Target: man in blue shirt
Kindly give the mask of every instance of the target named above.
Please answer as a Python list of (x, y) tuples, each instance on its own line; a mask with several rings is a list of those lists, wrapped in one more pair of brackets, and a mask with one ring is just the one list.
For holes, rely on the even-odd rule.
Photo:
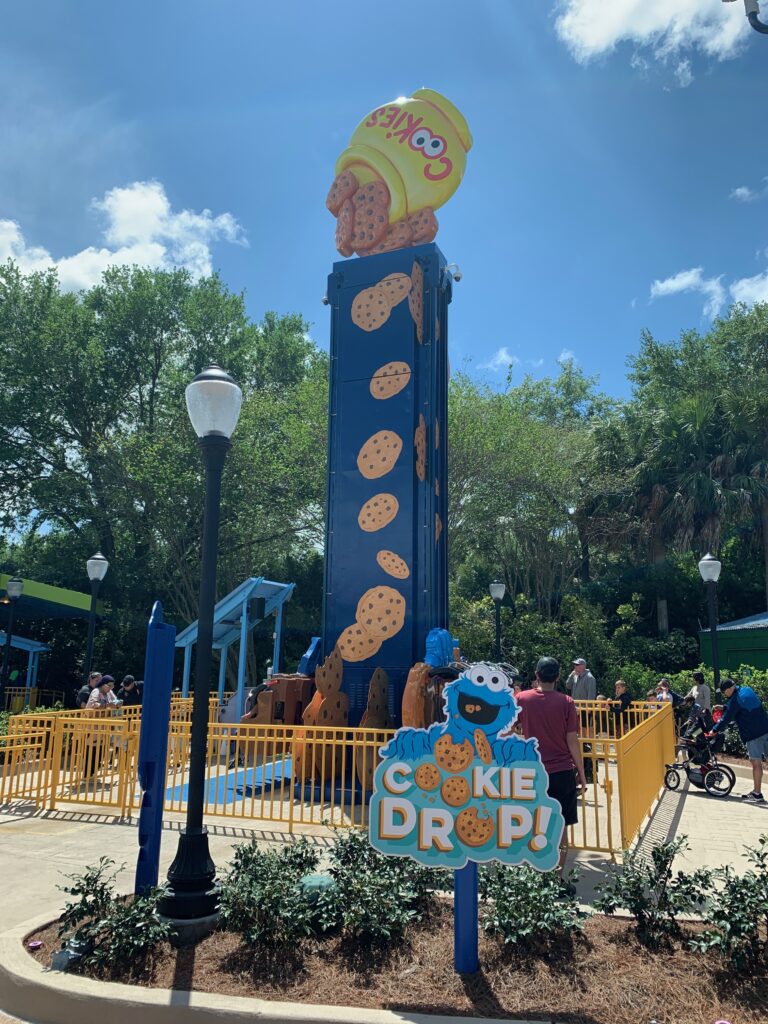
[(723, 716), (715, 726), (710, 736), (725, 730), (730, 725), (735, 724), (738, 728), (740, 736), (747, 749), (747, 755), (751, 762), (753, 774), (753, 791), (742, 796), (747, 802), (765, 805), (766, 801), (761, 791), (763, 773), (762, 758), (768, 756), (768, 716), (757, 694), (748, 686), (738, 685), (730, 678), (721, 680), (720, 689), (727, 702)]

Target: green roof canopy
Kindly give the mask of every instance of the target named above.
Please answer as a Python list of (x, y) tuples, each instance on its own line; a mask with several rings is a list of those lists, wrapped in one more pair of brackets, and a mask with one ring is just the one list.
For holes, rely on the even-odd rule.
[[(16, 606), (16, 618), (26, 620), (33, 620), (57, 618), (87, 618), (90, 610), (91, 595), (23, 578), (24, 588)], [(7, 583), (11, 576), (0, 572), (0, 590), (5, 594)], [(96, 612), (102, 616), (106, 613), (102, 602), (97, 601)], [(0, 604), (8, 604), (5, 596), (0, 599)]]

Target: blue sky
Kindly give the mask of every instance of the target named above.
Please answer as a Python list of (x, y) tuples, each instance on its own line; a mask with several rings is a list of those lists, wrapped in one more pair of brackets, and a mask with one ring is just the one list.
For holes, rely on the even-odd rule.
[(246, 290), (249, 313), (300, 311), (312, 324), (313, 338), (327, 345), (328, 313), (320, 302), (335, 254), (333, 219), (323, 206), (336, 158), (363, 114), (424, 84), (445, 93), (465, 115), (475, 138), (462, 187), (441, 211), (437, 243), (465, 275), (455, 291), (451, 322), (451, 362), (501, 385), (511, 361), (514, 377), (556, 373), (558, 359), (573, 357), (612, 394), (626, 394), (625, 365), (644, 327), (666, 339), (689, 327), (707, 328), (711, 314), (737, 298), (768, 299), (768, 145), (763, 121), (768, 39), (750, 30), (741, 4), (711, 0), (480, 0), (431, 4), (293, 0), (272, 4), (231, 0), (136, 0), (128, 4), (28, 0), (4, 7), (0, 61), (0, 258), (11, 254), (27, 269), (56, 261), (68, 288), (89, 284), (106, 262), (182, 263), (199, 274), (214, 266), (233, 290)]

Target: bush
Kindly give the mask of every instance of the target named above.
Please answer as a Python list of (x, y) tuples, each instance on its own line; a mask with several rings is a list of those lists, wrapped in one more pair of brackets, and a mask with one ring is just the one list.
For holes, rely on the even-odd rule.
[(427, 869), (406, 858), (384, 856), (370, 846), (367, 833), (350, 829), (337, 833), (330, 855), (330, 873), (336, 884), (318, 897), (318, 907), (324, 929), (340, 929), (344, 937), (386, 943), (401, 937), (409, 924), (422, 920), (431, 907), (435, 888), (450, 887), (450, 876), (445, 872)]
[(221, 916), (226, 928), (241, 935), (246, 945), (282, 948), (299, 943), (316, 931), (316, 913), (301, 884), (302, 877), (317, 866), (318, 856), (306, 839), (298, 839), (280, 851), (261, 851), (253, 838), (249, 843), (239, 845), (235, 848), (231, 866), (222, 881)]
[(139, 976), (146, 970), (159, 944), (169, 941), (173, 936), (173, 927), (157, 918), (155, 910), (160, 890), (149, 890), (143, 895), (124, 899), (115, 895), (115, 880), (120, 869), (113, 871), (114, 861), (102, 857), (98, 865), (86, 868), (85, 874), (67, 876), (72, 884), (60, 888), (74, 899), (67, 902), (59, 923), (59, 936), (63, 945), (83, 954), (80, 963), (113, 977)]
[[(556, 872), (543, 873), (524, 866), (517, 868), (511, 867), (485, 868), (479, 873), (479, 893), (483, 903), (481, 910), (481, 925), (486, 932), (499, 938), (507, 945), (539, 947), (582, 928), (586, 915), (580, 911), (574, 898), (567, 895)], [(575, 879), (575, 873), (571, 873), (571, 879)]]
[(638, 939), (649, 948), (657, 948), (666, 940), (680, 935), (679, 917), (700, 911), (706, 904), (707, 892), (712, 880), (711, 872), (701, 869), (689, 874), (679, 871), (674, 875), (672, 868), (673, 860), (679, 852), (688, 848), (686, 836), (682, 836), (674, 841), (657, 845), (652, 851), (650, 863), (637, 851), (625, 852), (623, 866), (598, 889), (599, 896), (595, 901), (596, 909), (610, 915), (621, 909), (627, 910), (636, 919)]
[(707, 929), (690, 942), (691, 947), (702, 952), (716, 951), (733, 969), (754, 969), (761, 964), (768, 964), (768, 835), (762, 835), (756, 848), (746, 848), (746, 857), (755, 868), (739, 878), (729, 866), (716, 870), (713, 875), (721, 884), (712, 891), (704, 917)]

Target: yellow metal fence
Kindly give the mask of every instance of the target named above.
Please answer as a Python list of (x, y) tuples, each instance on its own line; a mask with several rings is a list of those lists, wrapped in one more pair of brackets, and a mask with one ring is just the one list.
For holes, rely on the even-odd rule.
[[(204, 814), (243, 822), (255, 820), (293, 826), (334, 825), (359, 827), (367, 824), (367, 803), (380, 748), (393, 731), (274, 725), (232, 725), (210, 722), (204, 796)], [(73, 803), (127, 817), (137, 812), (141, 801), (137, 775), (140, 709), (96, 715), (85, 712), (54, 712), (13, 716), (8, 737), (0, 743), (0, 804), (28, 800), (45, 809)], [(674, 759), (674, 732), (671, 706), (641, 705), (622, 720), (595, 703), (579, 705), (582, 725), (581, 746), (590, 783), (580, 799), (579, 823), (569, 829), (569, 843), (577, 848), (610, 853), (628, 847), (657, 797), (662, 784), (665, 761)], [(188, 707), (175, 707), (169, 725), (164, 806), (168, 812), (185, 812), (187, 803), (191, 725)]]
[(27, 707), (34, 709), (39, 706), (52, 706), (59, 702), (63, 703), (65, 696), (64, 692), (47, 689), (30, 688), (15, 686), (7, 686), (4, 691), (4, 709), (14, 714), (21, 712)]

